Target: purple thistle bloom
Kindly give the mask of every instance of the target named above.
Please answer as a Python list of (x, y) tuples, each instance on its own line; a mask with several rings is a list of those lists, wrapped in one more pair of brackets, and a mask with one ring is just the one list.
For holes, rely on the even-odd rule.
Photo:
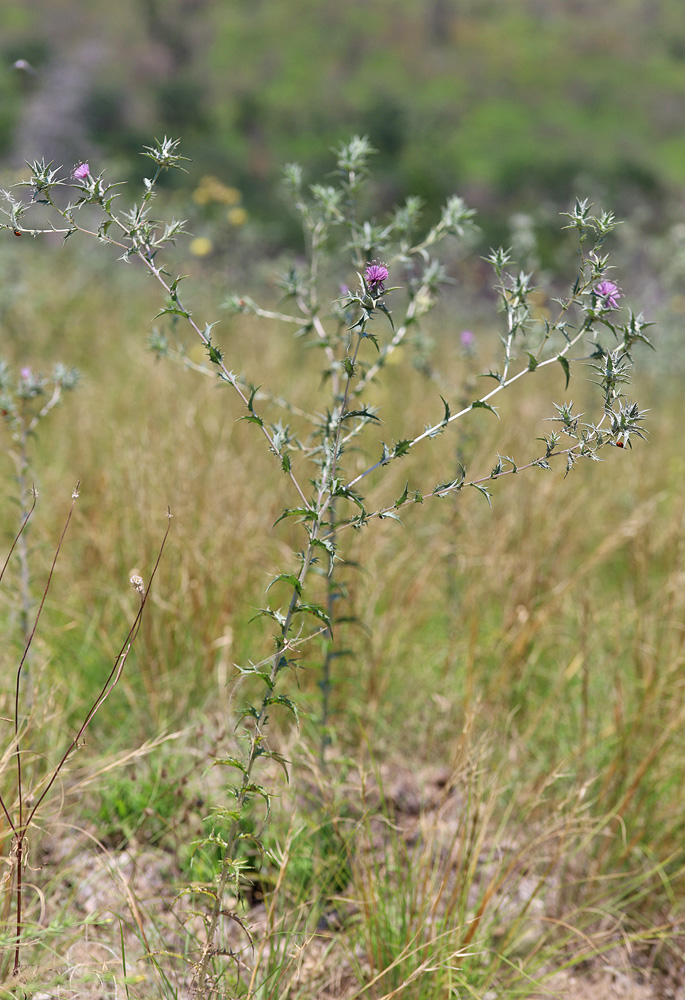
[(72, 176), (75, 180), (83, 181), (90, 176), (90, 170), (88, 162), (83, 162), (78, 165), (73, 171)]
[(469, 349), (473, 347), (475, 343), (475, 334), (470, 330), (466, 329), (461, 331), (460, 336), (460, 340), (461, 344), (465, 349)]
[(381, 293), (385, 290), (384, 282), (388, 279), (389, 274), (388, 269), (385, 265), (375, 262), (366, 265), (365, 274), (365, 278), (368, 290), (371, 295), (377, 295)]
[(23, 381), (29, 381), (32, 377), (32, 372), (30, 367), (22, 367), (20, 371), (20, 375)]
[(619, 300), (622, 296), (620, 289), (614, 282), (605, 279), (595, 286), (594, 291), (600, 300), (601, 308), (605, 310), (613, 310), (619, 308)]

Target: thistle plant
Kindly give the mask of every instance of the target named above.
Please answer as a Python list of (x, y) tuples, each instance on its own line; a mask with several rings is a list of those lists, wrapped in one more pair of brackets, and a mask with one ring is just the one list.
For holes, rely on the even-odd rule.
[[(567, 294), (554, 300), (556, 315), (538, 320), (531, 304), (535, 276), (518, 270), (509, 251), (500, 247), (489, 254), (501, 315), (499, 360), (483, 376), (491, 386), (466, 404), (440, 395), (407, 437), (387, 435), (375, 400), (377, 384), (395, 351), (419, 338), (425, 317), (434, 308), (449, 277), (443, 260), (450, 241), (464, 240), (474, 226), (473, 213), (457, 195), (449, 199), (435, 225), (423, 227), (421, 201), (412, 197), (383, 220), (366, 217), (371, 146), (367, 138), (356, 137), (337, 148), (332, 183), (306, 185), (301, 167), (291, 164), (285, 171), (285, 187), (302, 224), (307, 263), (292, 266), (278, 277), (282, 300), (275, 308), (238, 293), (227, 296), (226, 309), (235, 316), (248, 315), (290, 330), (310, 349), (306, 355), (322, 391), (315, 407), (259, 384), (259, 373), (238, 374), (215, 334), (216, 321), (197, 321), (181, 292), (182, 276), (171, 271), (163, 253), (184, 231), (183, 221), (160, 222), (151, 215), (158, 179), (165, 169), (184, 169), (176, 140), (165, 139), (144, 149), (154, 168), (139, 202), (121, 209), (119, 187), (81, 163), (66, 179), (50, 163), (33, 163), (25, 201), (5, 191), (5, 227), (38, 238), (45, 231), (92, 237), (118, 251), (121, 261), (138, 261), (158, 283), (165, 299), (158, 316), (173, 318), (173, 332), (157, 328), (150, 343), (154, 351), (213, 378), (229, 388), (281, 470), (288, 493), (280, 520), (291, 520), (301, 539), (290, 563), (274, 576), (267, 590), (279, 598), (260, 609), (259, 617), (272, 622), (272, 651), (236, 668), (254, 695), (238, 713), (242, 749), (216, 760), (238, 774), (227, 790), (230, 804), (217, 809), (213, 840), (223, 855), (215, 885), (188, 887), (208, 900), (204, 943), (193, 971), (195, 996), (208, 996), (226, 984), (217, 937), (224, 917), (241, 920), (229, 897), (238, 898), (249, 867), (242, 849), (248, 844), (264, 849), (262, 835), (247, 823), (248, 810), (261, 799), (268, 813), (271, 792), (261, 765), (272, 763), (289, 775), (289, 763), (269, 738), (268, 720), (277, 708), (300, 718), (289, 684), (311, 646), (318, 642), (321, 663), (320, 756), (324, 764), (331, 730), (331, 692), (341, 654), (340, 635), (355, 609), (344, 608), (346, 540), (353, 530), (367, 529), (420, 508), (428, 516), (433, 500), (449, 498), (459, 504), (470, 489), (491, 502), (492, 490), (501, 479), (530, 469), (535, 475), (559, 465), (568, 473), (583, 459), (598, 461), (605, 448), (631, 448), (633, 439), (644, 438), (644, 412), (624, 395), (637, 343), (649, 344), (643, 315), (623, 307), (624, 293), (613, 279), (605, 242), (618, 222), (611, 213), (592, 214), (592, 205), (579, 200), (566, 217), (578, 240), (578, 266)], [(479, 409), (497, 416), (496, 399), (550, 366), (558, 366), (566, 393), (574, 366), (586, 363), (601, 393), (594, 414), (577, 413), (571, 400), (550, 403), (552, 429), (535, 441), (531, 458), (497, 454), (489, 468), (439, 468), (429, 481), (420, 481), (411, 466), (400, 494), (385, 485), (387, 472)], [(192, 360), (176, 332), (184, 323), (205, 348), (205, 364)], [(29, 227), (28, 220), (35, 205), (43, 205), (49, 222)], [(370, 504), (361, 490), (369, 484), (381, 498)], [(282, 411), (282, 420), (269, 419), (273, 407)]]

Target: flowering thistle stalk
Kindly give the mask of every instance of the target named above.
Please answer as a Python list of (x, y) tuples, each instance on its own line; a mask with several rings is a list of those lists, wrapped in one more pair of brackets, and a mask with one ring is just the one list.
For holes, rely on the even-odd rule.
[[(251, 315), (290, 327), (317, 355), (326, 397), (315, 413), (236, 376), (214, 334), (215, 322), (198, 323), (181, 292), (182, 276), (171, 277), (163, 253), (185, 231), (183, 222), (160, 223), (150, 213), (159, 172), (180, 166), (177, 141), (165, 139), (145, 151), (156, 167), (139, 203), (117, 210), (116, 193), (101, 173), (95, 178), (85, 162), (73, 174), (76, 202), (60, 209), (50, 194), (61, 181), (49, 165), (35, 163), (29, 189), (57, 214), (64, 237), (79, 233), (115, 247), (124, 261), (138, 261), (160, 285), (166, 301), (157, 316), (184, 322), (205, 348), (206, 363), (191, 362), (180, 349), (174, 354), (163, 335), (156, 335), (154, 349), (227, 385), (283, 473), (291, 495), (279, 521), (291, 518), (301, 537), (293, 562), (272, 578), (267, 591), (280, 597), (278, 605), (261, 607), (259, 617), (272, 623), (273, 645), (271, 653), (236, 669), (252, 680), (259, 692), (241, 714), (246, 752), (218, 759), (238, 778), (229, 786), (230, 806), (219, 811), (228, 828), (221, 840), (222, 858), (213, 887), (196, 890), (210, 900), (206, 937), (193, 973), (195, 995), (208, 995), (215, 986), (216, 940), (229, 891), (239, 895), (245, 872), (242, 844), (259, 838), (247, 821), (248, 805), (261, 799), (269, 810), (270, 791), (259, 778), (261, 765), (273, 763), (288, 776), (289, 764), (269, 739), (268, 718), (277, 707), (299, 719), (297, 707), (284, 691), (285, 678), (299, 667), (304, 646), (322, 643), (321, 762), (325, 763), (331, 713), (332, 665), (345, 653), (339, 638), (354, 609), (340, 610), (345, 596), (342, 553), (348, 529), (361, 529), (433, 500), (475, 491), (490, 503), (493, 484), (526, 470), (551, 470), (555, 462), (568, 472), (583, 458), (597, 460), (601, 448), (630, 446), (631, 438), (643, 438), (643, 412), (623, 395), (634, 345), (649, 342), (641, 314), (622, 309), (623, 292), (608, 278), (609, 260), (599, 251), (616, 223), (610, 213), (594, 216), (588, 203), (579, 201), (568, 215), (580, 243), (579, 267), (566, 298), (559, 299), (556, 315), (538, 322), (531, 306), (534, 276), (518, 269), (504, 247), (490, 253), (502, 321), (500, 359), (484, 375), (490, 386), (466, 404), (449, 389), (435, 401), (435, 410), (399, 439), (368, 441), (380, 423), (374, 385), (398, 347), (409, 345), (449, 279), (439, 253), (444, 239), (463, 239), (472, 228), (472, 214), (457, 195), (447, 200), (437, 224), (421, 232), (419, 200), (411, 199), (382, 222), (362, 219), (359, 198), (367, 177), (371, 146), (364, 137), (355, 137), (336, 151), (336, 184), (305, 187), (301, 168), (290, 165), (286, 180), (304, 231), (307, 262), (288, 269), (278, 280), (284, 300), (277, 310), (264, 308), (242, 294), (228, 297), (225, 308), (236, 315)], [(382, 491), (387, 469), (479, 410), (496, 415), (497, 396), (529, 382), (536, 371), (555, 366), (566, 393), (577, 347), (585, 343), (593, 361), (602, 401), (594, 418), (577, 414), (569, 400), (554, 404), (554, 430), (539, 440), (532, 460), (497, 454), (492, 466), (471, 471), (451, 468), (424, 481), (407, 481), (400, 495)], [(332, 270), (328, 256), (333, 231), (340, 231), (348, 252), (332, 282), (339, 294), (327, 306), (322, 276)], [(80, 224), (78, 212), (84, 205), (100, 206), (103, 219), (95, 231)], [(10, 198), (6, 225), (22, 220), (31, 207)], [(261, 404), (266, 400), (286, 411), (284, 421), (269, 421)], [(360, 489), (372, 481), (380, 498), (368, 505)], [(462, 332), (461, 348), (470, 353), (475, 341)]]

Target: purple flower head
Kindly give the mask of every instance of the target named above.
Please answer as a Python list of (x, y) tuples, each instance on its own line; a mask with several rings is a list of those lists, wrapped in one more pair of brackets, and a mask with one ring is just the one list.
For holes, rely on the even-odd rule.
[(622, 296), (620, 289), (614, 282), (605, 279), (595, 286), (594, 291), (600, 301), (601, 308), (605, 310), (611, 310), (619, 308), (619, 300)]
[(23, 381), (30, 381), (33, 377), (31, 367), (22, 367), (20, 371), (20, 375)]
[(462, 347), (468, 350), (474, 346), (475, 342), (475, 334), (470, 330), (466, 329), (461, 331), (460, 335), (460, 340)]
[(389, 274), (388, 269), (383, 263), (374, 262), (367, 265), (365, 272), (365, 278), (368, 290), (371, 295), (377, 295), (381, 293), (385, 290), (384, 282), (388, 279)]
[(74, 168), (72, 175), (73, 179), (80, 181), (83, 181), (90, 176), (90, 170), (88, 162), (83, 162)]

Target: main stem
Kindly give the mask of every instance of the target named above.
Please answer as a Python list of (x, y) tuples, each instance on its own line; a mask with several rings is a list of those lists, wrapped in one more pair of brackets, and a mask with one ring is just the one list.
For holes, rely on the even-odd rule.
[[(193, 988), (195, 996), (200, 996), (207, 983), (209, 963), (214, 950), (214, 941), (223, 910), (222, 899), (228, 883), (232, 876), (231, 860), (239, 837), (243, 809), (248, 797), (253, 770), (258, 756), (263, 737), (262, 728), (266, 721), (270, 701), (281, 666), (282, 655), (288, 644), (288, 635), (296, 608), (311, 568), (314, 551), (320, 538), (324, 518), (328, 512), (334, 509), (332, 486), (337, 468), (343, 417), (350, 393), (351, 378), (348, 374), (339, 410), (329, 460), (322, 469), (315, 507), (317, 516), (311, 527), (307, 545), (297, 579), (297, 584), (293, 587), (287, 612), (281, 626), (279, 647), (272, 659), (269, 681), (255, 720), (250, 742), (250, 749), (241, 784), (236, 796), (237, 817), (233, 819), (228, 833), (223, 862), (203, 950), (195, 974)], [(352, 363), (354, 367), (363, 335), (363, 328), (357, 339)], [(333, 641), (332, 631), (329, 631), (329, 642)]]

